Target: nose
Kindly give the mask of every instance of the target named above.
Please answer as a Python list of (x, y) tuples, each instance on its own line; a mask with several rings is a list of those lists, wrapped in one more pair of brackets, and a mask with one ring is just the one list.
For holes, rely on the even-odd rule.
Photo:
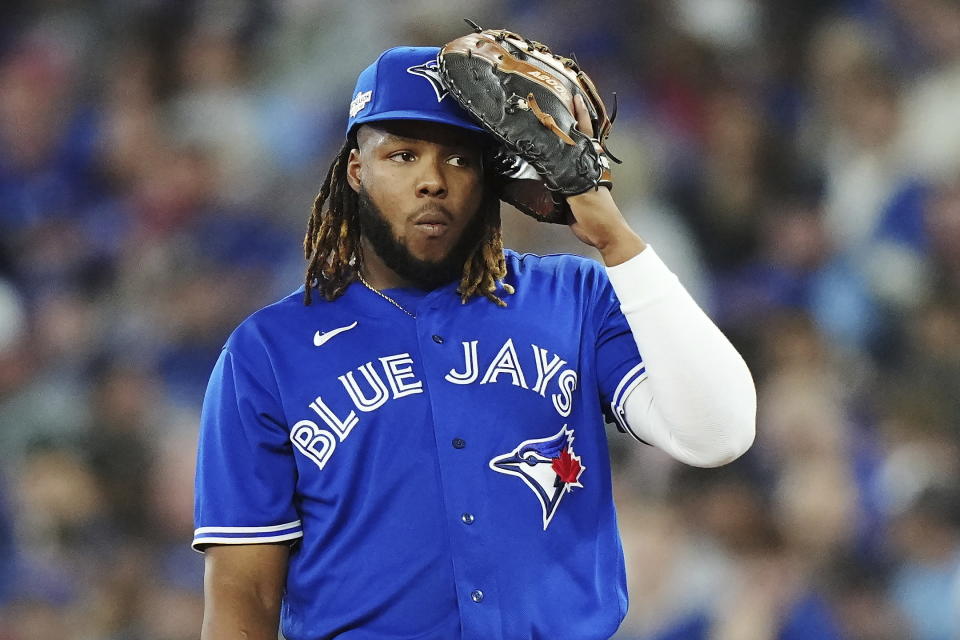
[(422, 170), (419, 177), (416, 188), (418, 197), (435, 197), (442, 198), (447, 195), (447, 190), (446, 179), (442, 168), (442, 164), (439, 159), (429, 159), (425, 158), (421, 165)]

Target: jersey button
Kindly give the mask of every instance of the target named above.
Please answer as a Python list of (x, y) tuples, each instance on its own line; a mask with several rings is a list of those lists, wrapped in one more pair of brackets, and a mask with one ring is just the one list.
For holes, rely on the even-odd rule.
[(478, 603), (482, 601), (484, 597), (484, 593), (480, 590), (473, 590), (470, 595), (473, 602)]
[(442, 344), (444, 342), (444, 338), (441, 336), (435, 334), (435, 335), (432, 336), (433, 341), (438, 344)]
[(466, 445), (466, 441), (461, 438), (454, 438), (452, 441), (452, 446), (457, 449), (463, 449)]
[(470, 513), (462, 513), (461, 519), (464, 524), (470, 525), (474, 523), (475, 517)]

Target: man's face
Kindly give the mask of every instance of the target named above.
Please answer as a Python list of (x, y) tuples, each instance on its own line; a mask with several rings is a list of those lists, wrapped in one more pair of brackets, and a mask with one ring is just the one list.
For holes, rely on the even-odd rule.
[[(460, 274), (463, 263), (477, 243), (482, 227), (478, 214), (483, 197), (481, 153), (477, 137), (462, 129), (435, 123), (412, 121), (392, 121), (362, 128), (358, 132), (358, 148), (351, 153), (347, 169), (349, 185), (359, 194), (362, 233), (365, 252), (373, 251), (381, 262), (408, 283), (431, 288), (452, 280)], [(365, 253), (365, 261), (370, 269), (373, 260)]]

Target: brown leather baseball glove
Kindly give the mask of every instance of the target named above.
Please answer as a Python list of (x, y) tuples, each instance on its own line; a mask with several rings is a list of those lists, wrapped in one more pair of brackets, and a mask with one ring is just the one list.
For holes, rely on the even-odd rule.
[[(505, 144), (492, 158), (494, 178), (501, 199), (541, 221), (567, 224), (572, 220), (565, 198), (602, 186), (612, 187), (609, 159), (617, 161), (606, 149), (605, 142), (613, 123), (594, 84), (574, 60), (553, 54), (547, 46), (505, 30), (484, 30), (468, 20), (477, 32), (456, 39), (443, 46), (438, 57), (441, 80), (461, 106)], [(574, 101), (576, 95), (582, 96), (591, 120), (593, 137), (577, 128)]]

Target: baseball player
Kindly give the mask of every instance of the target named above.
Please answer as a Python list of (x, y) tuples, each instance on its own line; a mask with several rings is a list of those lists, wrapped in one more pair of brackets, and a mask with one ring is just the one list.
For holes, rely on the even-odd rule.
[(306, 235), (307, 277), (304, 287), (246, 319), (227, 340), (210, 380), (203, 408), (197, 472), (194, 548), (206, 554), (204, 639), (276, 638), (279, 627), (288, 640), (510, 639), (593, 640), (613, 636), (627, 609), (624, 563), (614, 510), (604, 415), (622, 430), (690, 465), (713, 466), (730, 462), (751, 446), (754, 431), (756, 392), (744, 361), (645, 242), (628, 226), (606, 187), (567, 198), (576, 236), (599, 251), (605, 264), (570, 255), (536, 256), (503, 249), (497, 196), (489, 187), (484, 156), (492, 137), (451, 95), (437, 73), (438, 48), (399, 47), (386, 51), (360, 75), (350, 103), (345, 142), (320, 190)]

